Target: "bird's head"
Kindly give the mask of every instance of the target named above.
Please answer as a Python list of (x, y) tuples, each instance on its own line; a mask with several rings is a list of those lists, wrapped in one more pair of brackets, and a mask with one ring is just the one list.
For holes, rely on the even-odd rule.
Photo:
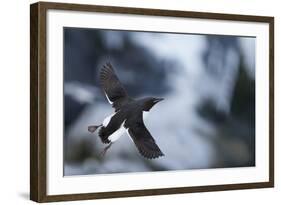
[(165, 99), (163, 98), (159, 98), (151, 97), (147, 97), (149, 98), (145, 98), (143, 102), (143, 110), (145, 111), (149, 111), (154, 105), (163, 100)]

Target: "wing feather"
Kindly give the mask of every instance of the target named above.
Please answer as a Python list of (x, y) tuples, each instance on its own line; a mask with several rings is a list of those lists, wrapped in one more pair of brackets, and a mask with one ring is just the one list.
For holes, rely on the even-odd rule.
[(156, 143), (154, 139), (151, 135), (150, 133), (145, 126), (143, 122), (142, 115), (138, 115), (137, 120), (135, 119), (130, 121), (129, 119), (125, 124), (126, 129), (127, 128), (128, 133), (133, 140), (140, 154), (144, 157), (150, 159), (158, 158), (159, 157), (164, 156), (164, 155)]
[(127, 92), (120, 81), (115, 73), (113, 68), (111, 64), (110, 63), (106, 63), (102, 68), (100, 72), (100, 82), (105, 95), (109, 102), (114, 107), (116, 111), (120, 109), (121, 106), (130, 100), (129, 96), (128, 96)]

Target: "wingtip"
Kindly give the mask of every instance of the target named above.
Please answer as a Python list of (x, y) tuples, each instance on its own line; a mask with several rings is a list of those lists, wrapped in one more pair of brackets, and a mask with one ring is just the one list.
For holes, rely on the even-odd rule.
[(161, 152), (162, 153), (158, 153), (160, 154), (154, 158), (157, 158), (164, 157), (165, 155), (165, 154)]
[(160, 152), (152, 154), (154, 155), (149, 155), (142, 153), (141, 154), (143, 157), (150, 160), (155, 159), (162, 157), (163, 157), (166, 155), (160, 151)]
[(107, 71), (108, 73), (108, 70), (113, 70), (113, 67), (111, 63), (110, 62), (106, 62), (106, 63), (102, 65), (101, 72), (106, 72)]

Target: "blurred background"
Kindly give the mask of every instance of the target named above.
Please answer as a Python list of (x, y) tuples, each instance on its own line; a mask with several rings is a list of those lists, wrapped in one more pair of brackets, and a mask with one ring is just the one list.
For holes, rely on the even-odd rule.
[[(64, 27), (64, 175), (106, 174), (113, 173), (197, 169), (255, 166), (255, 38), (251, 37), (179, 34), (148, 32), (119, 31), (73, 28)], [(104, 147), (96, 133), (92, 134), (87, 131), (87, 126), (101, 123), (105, 117), (111, 114), (114, 110), (107, 101), (99, 85), (98, 77), (100, 67), (107, 62), (111, 62), (117, 74), (130, 95), (135, 98), (147, 96), (164, 97), (165, 100), (153, 107), (145, 123), (150, 132), (165, 155), (164, 157), (154, 160), (148, 160), (142, 157), (129, 137), (125, 133), (108, 151), (105, 156), (101, 158), (100, 153)]]

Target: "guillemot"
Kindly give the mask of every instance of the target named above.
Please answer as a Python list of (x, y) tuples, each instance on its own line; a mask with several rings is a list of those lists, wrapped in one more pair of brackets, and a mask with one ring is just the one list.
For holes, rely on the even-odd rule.
[(108, 101), (116, 111), (114, 113), (103, 120), (102, 124), (98, 125), (94, 125), (88, 126), (88, 131), (92, 133), (96, 131), (99, 128), (98, 134), (102, 142), (108, 144), (101, 153), (104, 155), (114, 142), (126, 131), (133, 141), (141, 155), (146, 158), (151, 159), (157, 158), (164, 155), (156, 143), (156, 142), (146, 127), (143, 120), (143, 114), (148, 113), (153, 106), (157, 103), (163, 100), (163, 98), (148, 97), (136, 100), (130, 97), (115, 73), (113, 67), (110, 63), (106, 63), (102, 68), (100, 72), (100, 84), (105, 95)]

